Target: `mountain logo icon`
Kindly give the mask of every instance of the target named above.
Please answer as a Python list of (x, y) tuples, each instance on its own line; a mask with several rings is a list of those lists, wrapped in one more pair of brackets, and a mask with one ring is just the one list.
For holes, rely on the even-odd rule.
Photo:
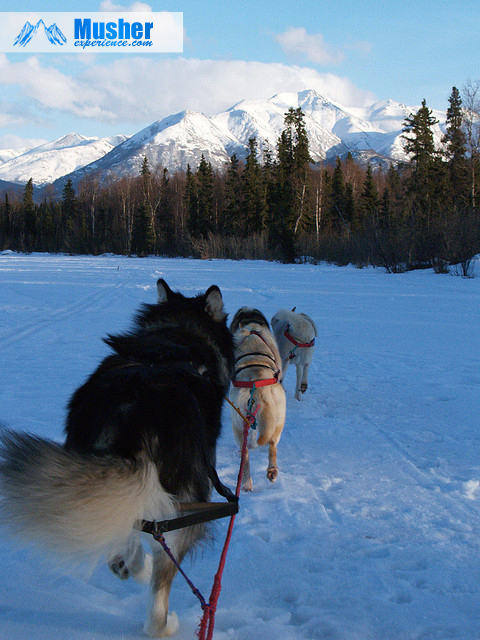
[(68, 41), (62, 32), (54, 22), (48, 29), (43, 20), (41, 19), (34, 25), (27, 21), (16, 38), (13, 46), (19, 45), (18, 46), (23, 47), (33, 39), (37, 35), (38, 31), (42, 32), (40, 27), (43, 27), (43, 31), (50, 43), (54, 45), (62, 45)]

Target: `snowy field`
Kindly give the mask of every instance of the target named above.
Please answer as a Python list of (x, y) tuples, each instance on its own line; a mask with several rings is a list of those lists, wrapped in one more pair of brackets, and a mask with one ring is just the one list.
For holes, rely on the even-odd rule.
[[(220, 285), (230, 317), (243, 303), (260, 308), (269, 319), (278, 308), (296, 306), (316, 319), (319, 331), (308, 391), (301, 403), (293, 398), (294, 370), (287, 372), (287, 421), (279, 449), (279, 480), (272, 486), (266, 478), (267, 452), (259, 449), (252, 454), (253, 493), (242, 496), (224, 576), (214, 636), (218, 640), (480, 640), (480, 278), (464, 279), (421, 271), (392, 276), (380, 270), (246, 262), (2, 254), (0, 258), (0, 419), (10, 427), (61, 440), (66, 404), (70, 395), (108, 352), (100, 337), (127, 328), (139, 303), (154, 301), (156, 279), (163, 276), (171, 287), (193, 295), (214, 283)], [(88, 573), (61, 574), (2, 534), (0, 545), (0, 638), (7, 640), (130, 640), (141, 638), (147, 587), (117, 580), (103, 565)], [(183, 565), (202, 593), (208, 598), (228, 521), (214, 524), (214, 540)], [(172, 588), (171, 606), (180, 616), (179, 640), (192, 640), (202, 610), (180, 575)], [(239, 460), (226, 411), (218, 456), (218, 474), (230, 487), (235, 485)]]

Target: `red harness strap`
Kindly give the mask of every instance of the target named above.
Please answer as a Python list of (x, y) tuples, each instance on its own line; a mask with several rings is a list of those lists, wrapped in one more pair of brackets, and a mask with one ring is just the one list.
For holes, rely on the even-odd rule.
[(305, 348), (309, 348), (314, 346), (315, 342), (315, 338), (313, 338), (311, 342), (307, 343), (302, 343), (298, 342), (295, 338), (288, 333), (288, 329), (284, 332), (284, 336), (297, 347)]
[(239, 388), (253, 388), (253, 387), (257, 388), (266, 386), (278, 383), (278, 378), (268, 378), (270, 379), (265, 379), (253, 381), (242, 381), (236, 380), (231, 382), (233, 386)]
[(259, 331), (255, 330), (250, 330), (250, 335), (255, 335), (261, 339), (264, 343), (266, 346), (270, 348), (270, 346), (267, 342), (263, 337)]

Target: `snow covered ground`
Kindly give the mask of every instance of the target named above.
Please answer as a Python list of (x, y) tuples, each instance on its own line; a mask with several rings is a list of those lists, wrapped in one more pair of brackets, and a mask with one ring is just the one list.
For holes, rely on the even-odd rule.
[[(287, 422), (279, 448), (280, 477), (274, 486), (266, 480), (267, 451), (258, 449), (252, 456), (253, 494), (243, 495), (224, 575), (214, 638), (224, 640), (480, 640), (480, 278), (468, 280), (421, 271), (392, 276), (380, 270), (246, 262), (2, 254), (0, 258), (0, 418), (9, 426), (61, 440), (66, 401), (108, 351), (100, 337), (127, 328), (139, 303), (155, 300), (155, 280), (162, 275), (172, 287), (188, 294), (199, 292), (213, 283), (220, 285), (231, 316), (243, 304), (259, 307), (268, 318), (281, 307), (296, 307), (314, 317), (320, 330), (308, 390), (302, 402), (293, 399), (294, 370), (287, 372)], [(147, 587), (117, 580), (103, 565), (87, 575), (52, 572), (47, 564), (2, 534), (0, 545), (0, 638), (7, 640), (129, 640), (141, 638)], [(214, 540), (183, 565), (197, 586), (208, 597), (228, 521), (214, 524)], [(179, 575), (172, 590), (171, 606), (180, 616), (179, 640), (192, 640), (201, 612), (197, 601)], [(226, 412), (217, 468), (223, 481), (234, 487), (239, 461)]]

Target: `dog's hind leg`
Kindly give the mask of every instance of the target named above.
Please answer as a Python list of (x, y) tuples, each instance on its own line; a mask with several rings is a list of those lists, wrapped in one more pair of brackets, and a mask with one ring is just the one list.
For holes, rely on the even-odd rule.
[(151, 597), (147, 613), (147, 617), (144, 628), (145, 633), (153, 638), (168, 637), (173, 635), (178, 631), (179, 623), (177, 615), (173, 612), (169, 613), (168, 608), (169, 596), (172, 582), (177, 572), (176, 566), (162, 548), (154, 549), (153, 556), (153, 570), (151, 584)]
[(275, 482), (277, 478), (278, 474), (277, 459), (277, 442), (273, 441), (269, 442), (268, 456), (268, 460), (267, 477), (271, 482)]
[(297, 400), (301, 400), (301, 394), (305, 393), (308, 387), (308, 375), (309, 363), (296, 363), (296, 382), (295, 397)]
[[(151, 584), (151, 594), (144, 631), (148, 635), (155, 638), (172, 636), (179, 630), (179, 623), (177, 615), (173, 612), (168, 612), (169, 596), (172, 582), (177, 572), (177, 566), (158, 543), (152, 541), (153, 563), (153, 568)], [(204, 535), (205, 529), (203, 525), (197, 525), (178, 530), (165, 534), (166, 542), (179, 565), (182, 561), (185, 555), (195, 544), (198, 539)]]
[(243, 491), (248, 492), (253, 491), (253, 482), (251, 476), (250, 466), (249, 453), (248, 449), (246, 449), (244, 467), (242, 476), (242, 480), (241, 487)]

